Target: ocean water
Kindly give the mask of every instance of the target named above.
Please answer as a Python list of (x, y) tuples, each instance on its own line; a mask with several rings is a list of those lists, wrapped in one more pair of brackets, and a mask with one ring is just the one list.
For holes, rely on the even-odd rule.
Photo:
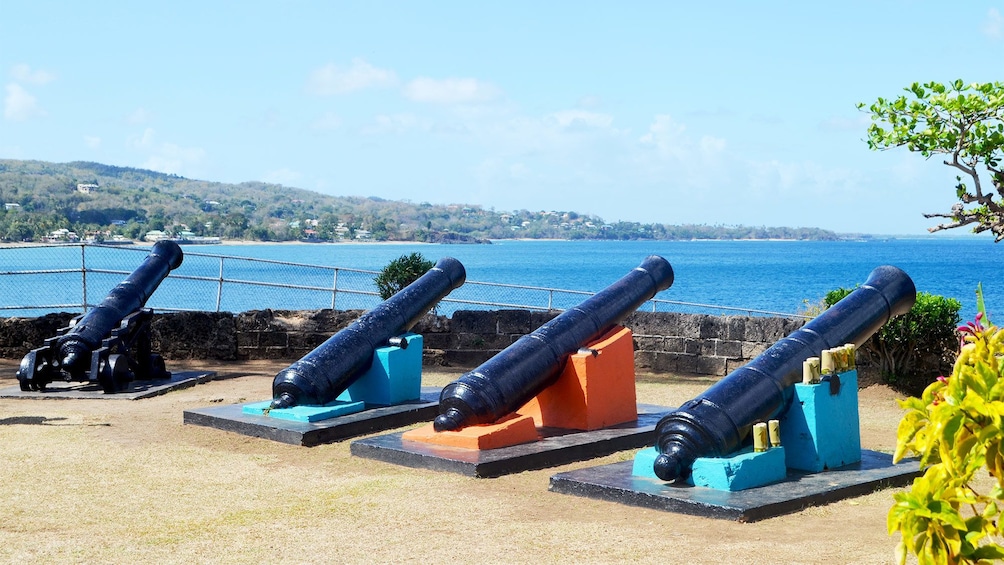
[[(657, 297), (667, 300), (796, 314), (809, 303), (818, 303), (827, 292), (838, 287), (852, 288), (864, 281), (875, 267), (888, 264), (902, 268), (914, 281), (918, 290), (956, 298), (962, 303), (962, 317), (969, 320), (975, 313), (977, 283), (982, 283), (989, 313), (1004, 312), (1004, 245), (985, 238), (928, 238), (825, 242), (821, 241), (522, 241), (501, 240), (491, 245), (373, 244), (366, 243), (185, 246), (186, 262), (174, 274), (216, 263), (201, 255), (222, 255), (377, 271), (397, 257), (416, 251), (433, 261), (449, 255), (464, 263), (468, 280), (594, 292), (604, 289), (653, 254), (662, 256), (674, 266), (675, 284)], [(0, 249), (0, 270), (80, 268), (80, 248), (67, 248), (64, 253), (56, 254), (49, 250)], [(17, 276), (0, 276), (0, 292), (26, 300), (47, 287), (79, 285), (79, 272), (75, 279), (52, 275), (51, 284), (18, 289)], [(114, 268), (89, 252), (88, 267)], [(135, 255), (117, 252), (114, 257), (126, 256), (136, 265)], [(212, 310), (212, 303), (196, 307)], [(133, 266), (117, 266), (125, 272)], [(280, 273), (275, 282), (284, 282)], [(101, 300), (91, 295), (89, 301)]]

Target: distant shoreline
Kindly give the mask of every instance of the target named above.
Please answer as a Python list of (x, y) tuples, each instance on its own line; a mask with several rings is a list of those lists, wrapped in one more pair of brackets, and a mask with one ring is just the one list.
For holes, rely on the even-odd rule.
[[(858, 238), (842, 238), (835, 240), (813, 239), (757, 238), (741, 238), (729, 239), (707, 238), (677, 239), (640, 239), (628, 241), (668, 242), (798, 242), (821, 241), (878, 241), (920, 239), (945, 239), (978, 241), (988, 239), (977, 235), (964, 235), (954, 234), (938, 235), (924, 234), (920, 235), (869, 235)], [(205, 248), (210, 249), (219, 245), (228, 246), (327, 245), (416, 245), (424, 246), (445, 245), (485, 245), (477, 243), (444, 243), (409, 240), (393, 241), (358, 240), (330, 241), (321, 241), (311, 242), (299, 240), (279, 241), (239, 240), (222, 239), (218, 244), (190, 243), (179, 243), (185, 248)], [(492, 244), (507, 242), (567, 242), (580, 241), (600, 243), (605, 241), (616, 242), (623, 240), (546, 238), (508, 238), (488, 240)], [(0, 242), (0, 248), (38, 247), (66, 245), (78, 245), (83, 242), (61, 242), (57, 243), (41, 242)], [(128, 240), (128, 242), (112, 243), (83, 243), (89, 245), (150, 247), (156, 242)]]

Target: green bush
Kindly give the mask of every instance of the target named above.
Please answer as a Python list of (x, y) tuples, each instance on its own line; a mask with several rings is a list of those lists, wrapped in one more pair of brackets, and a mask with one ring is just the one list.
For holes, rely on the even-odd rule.
[[(960, 320), (961, 303), (957, 300), (919, 291), (915, 304), (907, 314), (894, 318), (884, 326), (861, 347), (865, 360), (876, 364), (882, 381), (901, 392), (912, 395), (918, 395), (938, 376), (948, 372), (958, 349), (959, 340), (956, 330)], [(823, 300), (829, 308), (853, 290), (840, 288), (828, 293)]]
[(386, 300), (419, 278), (434, 266), (434, 262), (425, 259), (422, 254), (414, 252), (409, 255), (402, 255), (385, 266), (374, 280), (382, 299)]

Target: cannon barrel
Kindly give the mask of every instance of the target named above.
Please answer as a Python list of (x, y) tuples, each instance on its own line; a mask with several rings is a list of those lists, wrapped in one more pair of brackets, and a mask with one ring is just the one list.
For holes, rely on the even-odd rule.
[(379, 347), (388, 344), (389, 340), (410, 329), (447, 294), (464, 283), (466, 275), (463, 265), (454, 258), (447, 257), (439, 260), (435, 266), (412, 283), (353, 322), (299, 360), (277, 374), (273, 381), (273, 400), (270, 408), (286, 408), (300, 404), (319, 405), (333, 401), (370, 367), (374, 351)]
[(85, 315), (65, 334), (57, 339), (58, 362), (62, 369), (73, 375), (83, 374), (91, 368), (91, 353), (101, 345), (103, 339), (130, 313), (140, 310), (170, 271), (180, 266), (183, 260), (183, 253), (179, 245), (172, 241), (162, 240), (155, 243), (151, 251), (143, 263), (122, 282), (112, 289), (98, 305)]
[(753, 424), (778, 416), (787, 404), (786, 390), (801, 379), (803, 360), (818, 355), (824, 350), (850, 343), (859, 346), (894, 316), (908, 312), (915, 302), (916, 290), (913, 282), (905, 272), (893, 266), (881, 266), (872, 271), (865, 283), (801, 328), (779, 341), (747, 364), (734, 371), (703, 393), (662, 418), (656, 426), (656, 446), (659, 452), (654, 465), (655, 475), (666, 481), (686, 479), (696, 458), (707, 456), (723, 456), (738, 450)]
[(645, 302), (672, 285), (675, 276), (670, 263), (660, 256), (651, 255), (629, 273), (602, 291), (546, 323), (533, 332), (524, 336), (477, 368), (444, 387), (440, 397), (440, 414), (434, 421), (435, 431), (457, 430), (470, 425), (494, 422), (517, 409), (553, 383), (560, 374), (569, 356), (598, 338)]

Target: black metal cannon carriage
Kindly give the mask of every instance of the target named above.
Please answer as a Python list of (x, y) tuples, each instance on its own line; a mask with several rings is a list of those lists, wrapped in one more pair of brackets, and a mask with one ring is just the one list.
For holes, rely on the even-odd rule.
[(158, 241), (141, 265), (119, 284), (92, 310), (73, 319), (67, 327), (60, 329), (57, 336), (46, 339), (42, 347), (32, 350), (22, 359), (17, 376), (22, 391), (45, 391), (49, 384), (57, 380), (98, 383), (106, 394), (124, 390), (132, 380), (170, 379), (171, 373), (166, 370), (162, 357), (152, 352), (150, 333), (152, 311), (143, 306), (170, 271), (182, 265), (183, 253), (177, 243), (170, 241)]

